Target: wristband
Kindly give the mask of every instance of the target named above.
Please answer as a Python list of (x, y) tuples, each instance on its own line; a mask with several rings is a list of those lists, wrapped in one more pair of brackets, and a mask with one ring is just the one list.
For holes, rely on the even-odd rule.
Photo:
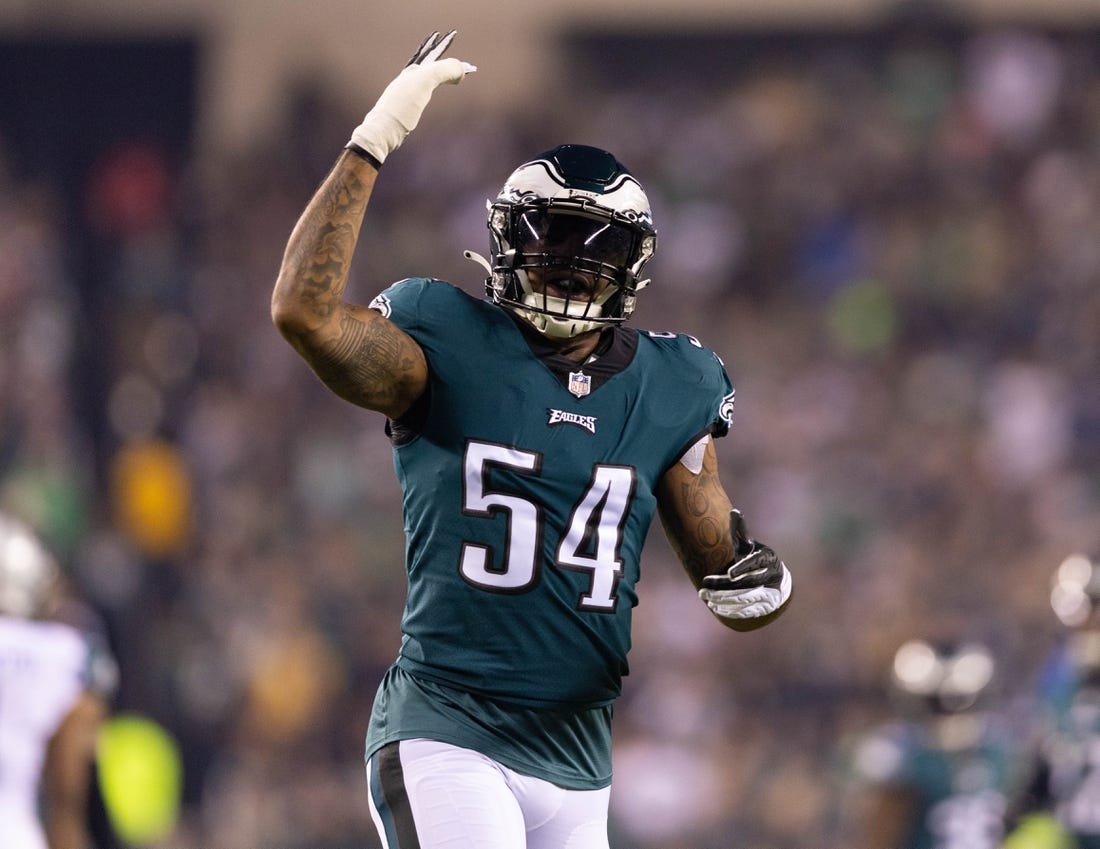
[(356, 154), (365, 160), (377, 170), (380, 170), (382, 163), (368, 151), (361, 147), (354, 141), (349, 141), (345, 146), (346, 149)]

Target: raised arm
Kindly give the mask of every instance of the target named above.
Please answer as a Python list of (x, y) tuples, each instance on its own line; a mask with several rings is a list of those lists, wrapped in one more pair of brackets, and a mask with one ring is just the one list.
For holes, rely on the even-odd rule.
[(357, 241), (364, 212), (378, 171), (355, 152), (345, 151), (307, 206), (290, 237), (272, 297), (272, 318), (281, 333), (333, 392), (352, 403), (398, 418), (425, 389), (428, 368), (422, 351), (413, 339), (373, 310), (343, 300), (351, 258)]
[(411, 337), (374, 310), (344, 300), (351, 261), (378, 171), (385, 159), (415, 127), (435, 88), (443, 82), (457, 83), (474, 67), (455, 59), (440, 59), (455, 34), (434, 33), (421, 44), (404, 70), (389, 85), (352, 135), (350, 142), (304, 210), (289, 239), (272, 296), (271, 317), (281, 333), (334, 393), (353, 403), (397, 419), (426, 389), (428, 370), (423, 351)]
[(719, 477), (717, 455), (712, 440), (707, 439), (700, 466), (687, 461), (678, 462), (666, 472), (657, 489), (659, 515), (667, 536), (693, 584), (708, 607), (726, 626), (739, 631), (755, 630), (778, 618), (786, 608), (791, 596), (791, 576), (786, 567), (771, 548), (748, 537), (742, 515), (734, 509)]

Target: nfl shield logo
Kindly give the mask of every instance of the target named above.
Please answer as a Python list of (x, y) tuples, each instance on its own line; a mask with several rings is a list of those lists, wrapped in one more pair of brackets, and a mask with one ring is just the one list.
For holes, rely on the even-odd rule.
[(579, 398), (585, 396), (591, 392), (591, 377), (581, 372), (569, 372), (568, 390), (574, 395)]

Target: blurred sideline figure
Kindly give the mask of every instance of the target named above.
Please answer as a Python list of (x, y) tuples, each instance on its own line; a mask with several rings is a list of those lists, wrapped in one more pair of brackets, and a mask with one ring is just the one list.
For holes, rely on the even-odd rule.
[(861, 849), (998, 849), (1002, 845), (1008, 801), (1018, 781), (1019, 765), (1012, 736), (985, 705), (995, 674), (994, 658), (986, 646), (978, 643), (937, 643), (914, 639), (900, 646), (893, 659), (890, 687), (897, 704), (898, 720), (885, 725), (858, 743), (851, 764), (859, 800), (853, 839)]
[(0, 514), (0, 845), (5, 849), (84, 849), (90, 842), (89, 821), (93, 798), (94, 761), (97, 732), (108, 711), (109, 699), (117, 680), (117, 670), (104, 645), (92, 635), (55, 619), (63, 599), (63, 584), (58, 564), (28, 527), (8, 516)]
[(473, 66), (442, 56), (453, 34), (430, 36), (370, 111), (299, 220), (288, 244), (273, 296), (272, 315), (280, 331), (335, 393), (358, 406), (385, 413), (403, 496), (409, 581), (400, 654), (380, 685), (368, 731), (368, 781), (372, 815), (386, 849), (435, 849), (475, 845), (484, 849), (606, 849), (611, 770), (611, 712), (625, 673), (642, 546), (655, 512), (707, 608), (734, 631), (755, 630), (782, 613), (791, 594), (791, 575), (772, 549), (749, 538), (718, 477), (714, 438), (726, 435), (732, 418), (733, 389), (718, 356), (684, 333), (637, 331), (624, 325), (647, 281), (639, 277), (657, 244), (648, 201), (636, 178), (607, 151), (584, 145), (559, 145), (515, 169), (488, 210), (492, 260), (474, 256), (486, 269), (484, 300), (437, 279), (411, 278), (392, 285), (365, 307), (343, 300), (352, 255), (379, 168), (417, 123), (436, 85), (461, 82)]
[[(1065, 558), (1052, 575), (1051, 606), (1065, 629), (1064, 637), (1041, 672), (1038, 690), (1038, 729), (1032, 779), (1016, 811), (1022, 833), (1032, 833), (1029, 845), (1021, 841), (1018, 849), (1047, 849), (1074, 846), (1080, 849), (1100, 849), (1100, 562), (1077, 552)], [(1034, 836), (1041, 823), (1048, 840), (1040, 845)]]

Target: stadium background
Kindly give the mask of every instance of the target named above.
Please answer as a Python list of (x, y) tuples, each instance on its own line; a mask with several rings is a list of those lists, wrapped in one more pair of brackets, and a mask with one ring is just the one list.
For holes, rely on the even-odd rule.
[(998, 703), (1013, 704), (1058, 636), (1046, 598), (1052, 569), (1069, 550), (1100, 551), (1100, 249), (1100, 11), (1093, 2), (751, 2), (484, 3), (5, 1), (0, 6), (0, 505), (33, 519), (62, 554), (77, 584), (104, 616), (123, 670), (116, 709), (152, 716), (178, 739), (186, 771), (180, 820), (156, 845), (224, 849), (376, 846), (363, 798), (362, 737), (375, 685), (396, 650), (402, 596), (400, 514), (382, 421), (330, 397), (271, 327), (269, 293), (292, 222), (363, 112), (427, 30), (458, 27), (456, 54), (482, 68), (465, 86), (438, 93), (415, 136), (385, 167), (350, 289), (361, 300), (400, 276), (432, 272), (476, 293), (481, 277), (460, 251), (485, 249), (484, 199), (522, 157), (566, 140), (608, 147), (640, 175), (653, 201), (662, 242), (636, 324), (692, 332), (723, 356), (739, 393), (733, 435), (719, 444), (726, 484), (760, 536), (778, 546), (799, 577), (791, 614), (763, 632), (735, 636), (708, 618), (655, 528), (644, 570), (632, 668), (617, 719), (614, 845), (627, 849), (823, 849), (850, 844), (843, 745), (892, 710), (882, 685), (891, 653), (904, 638), (951, 631), (990, 641), (1000, 661)]

